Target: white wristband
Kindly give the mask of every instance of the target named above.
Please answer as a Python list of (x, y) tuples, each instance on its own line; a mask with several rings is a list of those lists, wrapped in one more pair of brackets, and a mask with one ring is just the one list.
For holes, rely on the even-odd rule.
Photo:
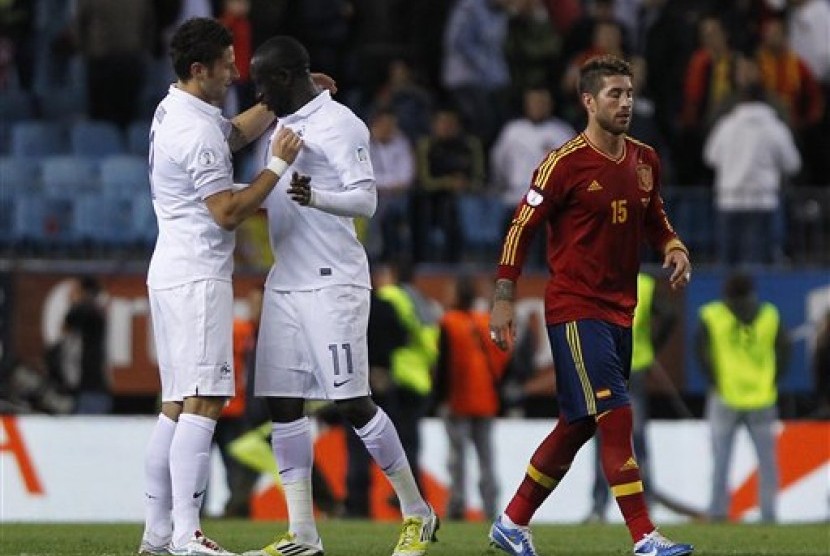
[(285, 172), (289, 165), (287, 162), (280, 158), (272, 155), (269, 162), (265, 168), (275, 173), (280, 178)]

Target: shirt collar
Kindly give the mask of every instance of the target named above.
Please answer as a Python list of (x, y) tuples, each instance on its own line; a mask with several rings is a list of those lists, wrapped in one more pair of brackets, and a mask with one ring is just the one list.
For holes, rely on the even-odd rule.
[(329, 90), (324, 90), (300, 108), (295, 112), (280, 119), (285, 123), (292, 123), (292, 122), (307, 118), (313, 113), (332, 100)]
[(207, 114), (218, 118), (222, 118), (222, 112), (220, 108), (204, 101), (193, 95), (177, 87), (176, 84), (171, 84), (169, 90), (170, 95), (177, 100), (188, 104), (194, 108)]

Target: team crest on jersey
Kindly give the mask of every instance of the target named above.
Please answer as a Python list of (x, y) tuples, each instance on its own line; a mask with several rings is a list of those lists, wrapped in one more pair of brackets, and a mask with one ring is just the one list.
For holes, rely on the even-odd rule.
[(638, 181), (638, 187), (642, 190), (648, 192), (652, 190), (653, 186), (653, 182), (652, 167), (647, 164), (639, 164), (636, 166), (636, 170)]
[(203, 166), (208, 167), (212, 166), (216, 163), (217, 159), (217, 155), (213, 150), (209, 149), (204, 149), (199, 152), (198, 157), (199, 164)]
[(369, 158), (369, 155), (367, 149), (362, 146), (358, 147), (356, 152), (357, 158), (360, 162), (367, 162)]
[(537, 191), (535, 189), (531, 188), (528, 192), (526, 196), (526, 201), (528, 205), (532, 207), (536, 207), (540, 205), (544, 199), (542, 195)]

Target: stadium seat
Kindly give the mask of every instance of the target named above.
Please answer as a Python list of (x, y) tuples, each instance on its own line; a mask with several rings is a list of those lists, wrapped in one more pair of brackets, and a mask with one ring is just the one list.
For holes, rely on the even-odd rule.
[(134, 242), (132, 221), (133, 217), (132, 204), (128, 198), (117, 198), (91, 194), (85, 194), (75, 199), (72, 226), (72, 235), (79, 241), (94, 247), (128, 247)]
[(98, 171), (96, 163), (91, 159), (73, 156), (55, 156), (44, 158), (41, 162), (43, 190), (45, 196), (53, 199), (74, 198), (83, 193), (95, 193), (100, 191), (100, 183), (98, 177)]
[(114, 198), (133, 198), (139, 196), (150, 196), (150, 192), (147, 159), (136, 155), (118, 155), (103, 159), (100, 164), (100, 181), (103, 195)]
[(70, 128), (70, 141), (72, 153), (78, 156), (100, 158), (124, 153), (125, 149), (123, 134), (114, 123), (99, 121), (79, 121), (72, 124)]
[(31, 159), (8, 157), (0, 157), (0, 246), (6, 247), (15, 245), (14, 232), (15, 212), (21, 204), (25, 202), (25, 198), (36, 196), (40, 192), (39, 181), (39, 165)]
[(13, 124), (11, 132), (11, 154), (18, 157), (33, 157), (33, 158), (64, 154), (69, 153), (69, 143), (63, 126), (55, 122), (39, 121), (23, 121)]
[(0, 159), (0, 195), (4, 198), (7, 196), (15, 196), (19, 194), (28, 194), (39, 192), (40, 168), (39, 164), (35, 160), (23, 158), (17, 158), (9, 156), (2, 156)]
[(87, 113), (86, 96), (83, 90), (80, 87), (69, 86), (50, 89), (40, 94), (40, 102), (39, 102), (41, 117), (49, 121), (68, 122), (76, 121), (85, 117)]
[(147, 158), (149, 149), (149, 141), (150, 121), (137, 120), (129, 125), (127, 129), (127, 151), (131, 154), (138, 155)]
[(13, 244), (30, 246), (39, 251), (50, 251), (71, 246), (75, 240), (73, 232), (73, 202), (69, 199), (52, 199), (41, 196), (21, 197), (15, 207), (11, 229), (11, 239)]
[(29, 92), (18, 90), (0, 92), (0, 120), (4, 123), (10, 123), (25, 120), (30, 120), (36, 118), (35, 104), (34, 100)]

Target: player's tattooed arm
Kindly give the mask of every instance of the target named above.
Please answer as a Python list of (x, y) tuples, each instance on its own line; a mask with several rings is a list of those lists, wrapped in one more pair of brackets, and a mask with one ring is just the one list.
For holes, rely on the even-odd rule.
[(513, 281), (505, 279), (498, 279), (495, 285), (494, 296), (494, 301), (513, 301), (515, 296), (515, 284)]

